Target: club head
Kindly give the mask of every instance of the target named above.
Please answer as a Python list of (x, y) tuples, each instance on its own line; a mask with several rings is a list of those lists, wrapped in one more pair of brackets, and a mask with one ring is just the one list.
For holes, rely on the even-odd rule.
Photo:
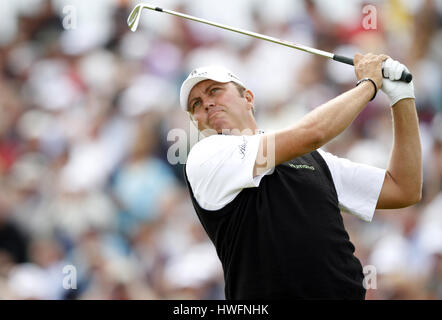
[(137, 4), (131, 12), (127, 20), (127, 23), (131, 31), (134, 32), (136, 31), (138, 26), (141, 14), (142, 8), (143, 10), (143, 5), (141, 4)]

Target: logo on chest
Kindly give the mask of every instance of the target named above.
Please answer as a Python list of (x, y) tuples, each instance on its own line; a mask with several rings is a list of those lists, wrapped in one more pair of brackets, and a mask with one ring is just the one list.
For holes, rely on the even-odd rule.
[(288, 163), (289, 166), (295, 169), (305, 169), (314, 171), (316, 169), (312, 166), (303, 164), (296, 164)]
[(241, 159), (244, 159), (246, 150), (247, 142), (247, 141), (243, 136), (243, 144), (239, 145), (239, 150), (241, 154)]

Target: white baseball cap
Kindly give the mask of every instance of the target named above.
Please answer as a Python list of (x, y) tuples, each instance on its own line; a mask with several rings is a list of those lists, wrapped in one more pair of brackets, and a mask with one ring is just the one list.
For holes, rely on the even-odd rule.
[(214, 66), (207, 66), (198, 68), (192, 71), (187, 78), (183, 83), (180, 90), (180, 105), (184, 111), (188, 111), (187, 105), (190, 92), (195, 85), (202, 81), (210, 79), (221, 83), (234, 82), (244, 87), (244, 84), (240, 81), (238, 77), (229, 70), (222, 66), (212, 65)]

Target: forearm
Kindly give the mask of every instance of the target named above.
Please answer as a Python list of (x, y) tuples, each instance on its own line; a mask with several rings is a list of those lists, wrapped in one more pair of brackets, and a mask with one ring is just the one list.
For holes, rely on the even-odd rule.
[(365, 107), (374, 94), (374, 87), (370, 82), (366, 81), (357, 87), (348, 91), (320, 106), (305, 116), (297, 123), (293, 126), (275, 133), (275, 140), (276, 154), (281, 156), (276, 159), (277, 164), (312, 151), (322, 146), (345, 130)]
[[(364, 81), (358, 86), (348, 91), (320, 106), (305, 116), (299, 121), (291, 127), (269, 134), (264, 135), (261, 140), (254, 168), (254, 176), (266, 170), (271, 167), (282, 163), (317, 149), (331, 140), (346, 129), (364, 108), (375, 93), (375, 86), (369, 81)], [(387, 56), (370, 54), (364, 55), (356, 54), (354, 57), (355, 71), (357, 79), (368, 78), (375, 82), (377, 88), (382, 88), (382, 75), (381, 68), (382, 62)]]
[(414, 99), (403, 99), (396, 103), (392, 108), (394, 137), (393, 148), (388, 167), (388, 173), (405, 195), (405, 197), (416, 201), (420, 200), (422, 184), (422, 161), (418, 119)]

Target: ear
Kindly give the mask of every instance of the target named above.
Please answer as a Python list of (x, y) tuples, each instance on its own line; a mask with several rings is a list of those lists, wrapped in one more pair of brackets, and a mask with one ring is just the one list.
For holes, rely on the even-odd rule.
[(244, 91), (244, 96), (247, 101), (248, 107), (249, 110), (253, 109), (254, 103), (254, 96), (252, 92), (253, 91), (247, 90)]
[[(192, 125), (196, 128), (198, 132), (198, 137), (200, 134), (200, 129), (198, 125), (198, 122), (190, 112), (187, 112), (187, 114), (188, 114), (191, 125)], [(199, 138), (198, 139), (199, 141)]]
[(194, 117), (194, 115), (189, 112), (187, 112), (188, 115), (191, 123), (193, 123), (198, 129), (198, 122)]

